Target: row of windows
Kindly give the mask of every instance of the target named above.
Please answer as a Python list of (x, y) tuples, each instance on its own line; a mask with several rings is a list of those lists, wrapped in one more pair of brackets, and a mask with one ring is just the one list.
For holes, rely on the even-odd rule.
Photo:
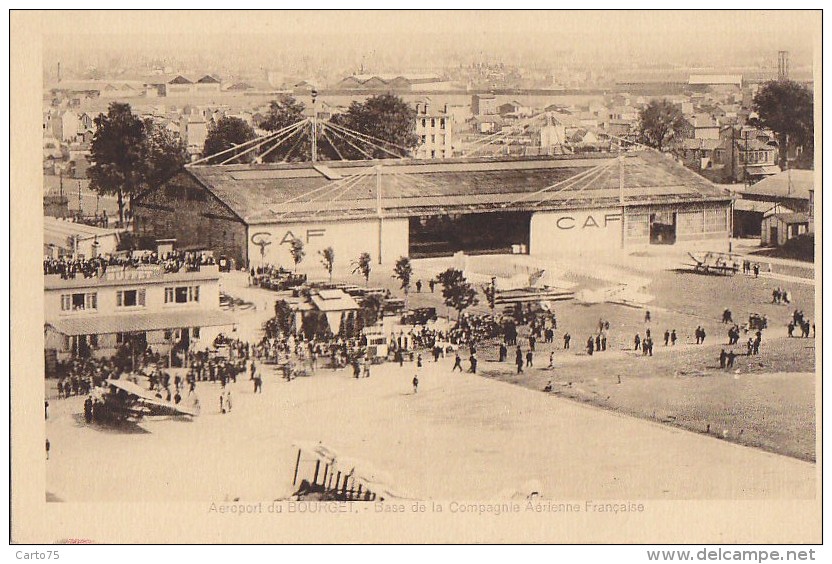
[[(437, 122), (439, 123), (439, 129), (445, 129), (445, 118), (440, 118), (437, 120), (437, 118), (430, 118), (430, 127), (434, 128), (437, 126)], [(428, 118), (421, 118), (421, 124), (424, 128), (428, 127)]]
[[(748, 151), (747, 154), (748, 163), (768, 162), (772, 162), (771, 158), (774, 152), (772, 151)], [(746, 162), (746, 153), (740, 151), (739, 156), (739, 160), (742, 164)]]
[[(97, 292), (80, 292), (61, 295), (61, 312), (74, 311), (97, 310)], [(190, 303), (199, 302), (199, 286), (165, 287), (165, 303)], [(133, 289), (131, 290), (121, 290), (116, 292), (116, 307), (142, 307), (146, 305), (146, 289)]]
[[(428, 136), (426, 135), (420, 135), (420, 141), (423, 145), (427, 142)], [(433, 145), (437, 143), (437, 135), (430, 135), (430, 141)], [(444, 136), (440, 135), (438, 137), (438, 141), (440, 145), (445, 143), (446, 139)]]

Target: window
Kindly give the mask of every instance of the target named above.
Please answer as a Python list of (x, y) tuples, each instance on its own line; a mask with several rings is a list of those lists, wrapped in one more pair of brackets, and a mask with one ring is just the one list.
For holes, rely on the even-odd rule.
[(125, 290), (117, 292), (117, 307), (133, 307), (140, 306), (142, 307), (146, 305), (146, 291), (142, 289), (140, 290)]
[(167, 342), (168, 341), (172, 340), (173, 334), (172, 330), (168, 329), (164, 331), (164, 338)]
[(91, 334), (93, 335), (89, 335), (89, 343), (91, 348), (98, 348), (98, 335), (96, 334)]
[(193, 327), (193, 328), (192, 332), (193, 338), (198, 339), (200, 338), (200, 327)]
[(424, 117), (421, 121), (422, 121), (422, 128), (427, 127), (427, 121)]
[(443, 118), (442, 117), (439, 121), (440, 129), (445, 129), (445, 119)]
[(61, 295), (61, 311), (74, 311), (93, 310), (97, 309), (97, 293), (81, 293), (65, 294)]
[(180, 287), (173, 287), (165, 288), (165, 303), (182, 303), (199, 302), (199, 286), (182, 286)]

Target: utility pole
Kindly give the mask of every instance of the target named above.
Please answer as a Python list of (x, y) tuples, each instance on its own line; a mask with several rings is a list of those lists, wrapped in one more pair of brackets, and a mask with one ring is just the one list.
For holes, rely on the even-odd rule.
[(621, 208), (621, 239), (620, 244), (622, 250), (625, 246), (625, 223), (626, 211), (624, 193), (624, 155), (620, 154), (618, 157), (619, 171), (619, 201)]
[(377, 214), (379, 222), (378, 231), (378, 263), (382, 265), (382, 240), (383, 220), (381, 198), (381, 183), (382, 165), (380, 164), (376, 166), (376, 192)]
[(316, 89), (312, 89), (311, 93), (312, 99), (312, 116), (311, 127), (312, 131), (311, 148), (311, 159), (313, 163), (317, 161), (317, 95), (318, 93)]

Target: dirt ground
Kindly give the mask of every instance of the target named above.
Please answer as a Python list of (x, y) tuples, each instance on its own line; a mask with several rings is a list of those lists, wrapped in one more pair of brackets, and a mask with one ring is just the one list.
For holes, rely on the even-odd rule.
[[(417, 395), (410, 384), (416, 366), (384, 364), (374, 368), (372, 378), (355, 380), (345, 371), (322, 371), (287, 383), (267, 368), (263, 395), (253, 394), (248, 380), (233, 384), (234, 411), (226, 416), (218, 413), (218, 384), (201, 383), (198, 388), (204, 412), (192, 420), (150, 419), (119, 429), (83, 424), (81, 398), (52, 400), (46, 428), (52, 451), (47, 466), (47, 498), (68, 501), (185, 501), (283, 498), (291, 494), (296, 440), (321, 442), (344, 456), (367, 461), (390, 477), (391, 487), (405, 497), (429, 499), (502, 499), (535, 491), (550, 499), (771, 499), (814, 498), (815, 490), (815, 452), (814, 339), (787, 339), (785, 325), (794, 307), (813, 312), (813, 287), (762, 277), (709, 277), (646, 267), (636, 260), (616, 267), (653, 280), (645, 290), (656, 297), (649, 305), (656, 355), (649, 359), (631, 352), (633, 335), (645, 333), (644, 309), (611, 304), (557, 303), (558, 329), (554, 345), (537, 345), (535, 367), (518, 378), (510, 365), (497, 365), (495, 348), (481, 347), (479, 375), (450, 373), (452, 358), (424, 364)], [(737, 321), (754, 312), (770, 316), (760, 357), (738, 357), (735, 373), (719, 370), (717, 358), (726, 334), (720, 319), (723, 307), (731, 308)], [(241, 339), (258, 339), (262, 323), (273, 314), (274, 294), (246, 286), (245, 274), (233, 273), (222, 278), (223, 291), (242, 300), (234, 306)], [(582, 345), (601, 318), (611, 321), (608, 351), (588, 357)], [(444, 314), (439, 294), (427, 290), (428, 267), (417, 260), (416, 275), (424, 280), (423, 292), (410, 294), (410, 307), (434, 306)], [(786, 285), (795, 297), (792, 307), (770, 304), (772, 288)], [(374, 271), (370, 284), (398, 288), (388, 272)], [(674, 327), (681, 338), (676, 347), (663, 347), (661, 333)], [(709, 333), (705, 345), (693, 345), (692, 331), (699, 324)], [(573, 334), (571, 351), (560, 351), (563, 331)], [(555, 370), (546, 369), (551, 348), (555, 348)], [(553, 380), (554, 393), (541, 392), (548, 380)], [(474, 311), (488, 311), (483, 303)]]

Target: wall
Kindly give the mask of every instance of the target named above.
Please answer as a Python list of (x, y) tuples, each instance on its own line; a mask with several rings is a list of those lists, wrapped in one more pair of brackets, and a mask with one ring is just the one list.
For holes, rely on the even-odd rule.
[[(172, 311), (215, 310), (219, 308), (219, 279), (170, 280), (163, 276), (145, 280), (140, 279), (120, 281), (118, 285), (108, 285), (96, 284), (93, 278), (88, 286), (80, 287), (53, 288), (46, 289), (44, 295), (45, 317), (46, 322), (60, 318), (74, 318), (80, 316), (92, 316), (127, 315), (167, 312)], [(61, 295), (78, 293), (97, 293), (96, 310), (87, 309), (72, 311), (61, 311)], [(199, 286), (199, 301), (186, 303), (164, 303), (166, 287)], [(145, 289), (145, 306), (117, 307), (117, 291)]]
[(609, 208), (611, 209), (581, 210), (558, 212), (540, 212), (532, 215), (530, 230), (530, 254), (539, 256), (567, 252), (579, 255), (599, 250), (605, 251), (621, 248), (621, 209)]
[[(249, 226), (248, 251), (252, 265), (265, 264), (278, 265), (291, 269), (295, 267), (289, 251), (291, 239), (298, 238), (304, 242), (305, 257), (298, 267), (299, 272), (323, 272), (318, 252), (331, 246), (335, 253), (335, 271), (351, 270), (349, 264), (363, 252), (370, 253), (374, 264), (378, 264), (379, 252), (379, 221), (375, 219), (353, 221), (292, 223), (288, 224), (268, 224)], [(384, 264), (391, 264), (401, 256), (408, 256), (408, 220), (402, 219), (384, 219), (382, 230), (382, 258)]]
[[(570, 253), (579, 256), (600, 251), (621, 249), (621, 237), (620, 208), (534, 213), (531, 222), (530, 255), (540, 255)], [(650, 214), (659, 211), (676, 212), (676, 244), (723, 239), (727, 241), (730, 224), (730, 206), (722, 203), (708, 204), (681, 204), (658, 206), (627, 207), (624, 226), (626, 249), (650, 244)]]
[(176, 238), (176, 248), (195, 247), (212, 250), (218, 256), (223, 255), (233, 258), (239, 266), (244, 266), (247, 258), (246, 228), (242, 221), (226, 206), (206, 190), (189, 175), (182, 172), (163, 185), (142, 195), (133, 202), (135, 219), (134, 230), (139, 234), (152, 236), (158, 239)]

